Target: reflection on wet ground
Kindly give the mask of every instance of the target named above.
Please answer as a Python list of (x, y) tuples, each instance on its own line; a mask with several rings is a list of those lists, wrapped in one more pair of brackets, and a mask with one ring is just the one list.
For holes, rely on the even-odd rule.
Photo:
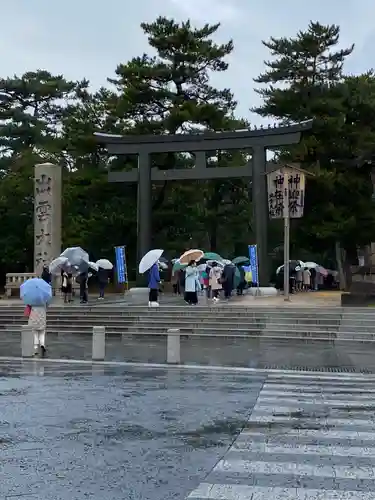
[(0, 363), (0, 463), (1, 469), (0, 498), (19, 498), (46, 500), (116, 499), (120, 498), (150, 500), (184, 499), (205, 477), (223, 455), (247, 420), (266, 377), (259, 374), (189, 371), (177, 369), (127, 369), (116, 367), (29, 362)]
[[(289, 369), (360, 372), (375, 372), (375, 345), (362, 343), (292, 340), (255, 338), (235, 338), (230, 336), (225, 338), (211, 337), (181, 337), (181, 356), (183, 364), (194, 364), (274, 369), (272, 368)], [(111, 336), (106, 339), (106, 359), (110, 361), (160, 363), (166, 363), (166, 336), (127, 336)], [(47, 341), (48, 357), (58, 359), (91, 359), (92, 351), (92, 336), (88, 335), (49, 335)], [(0, 339), (0, 356), (21, 356), (21, 344), (20, 335), (3, 332)]]

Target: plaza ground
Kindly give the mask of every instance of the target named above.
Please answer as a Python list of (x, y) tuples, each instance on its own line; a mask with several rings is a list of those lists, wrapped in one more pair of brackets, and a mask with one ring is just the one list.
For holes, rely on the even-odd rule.
[(151, 500), (184, 499), (205, 477), (223, 455), (245, 423), (254, 404), (265, 377), (261, 375), (190, 371), (175, 369), (131, 369), (31, 362), (0, 363), (0, 427), (1, 467), (0, 498), (35, 500), (61, 500), (114, 499)]

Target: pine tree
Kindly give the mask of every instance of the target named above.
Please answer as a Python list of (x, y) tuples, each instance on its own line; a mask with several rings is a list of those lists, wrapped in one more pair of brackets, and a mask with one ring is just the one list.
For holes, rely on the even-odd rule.
[[(116, 123), (119, 132), (163, 134), (184, 133), (205, 130), (227, 130), (243, 126), (233, 115), (236, 105), (233, 95), (229, 89), (218, 89), (210, 84), (211, 73), (227, 71), (226, 57), (233, 51), (233, 43), (218, 44), (211, 40), (219, 28), (219, 24), (212, 25), (206, 24), (200, 28), (195, 27), (188, 21), (180, 23), (160, 16), (155, 22), (141, 24), (150, 46), (157, 52), (153, 57), (145, 54), (117, 67), (116, 78), (108, 80), (116, 87), (118, 98), (115, 114), (119, 117)], [(239, 198), (248, 200), (248, 194), (241, 180), (230, 182), (202, 181), (198, 186), (170, 184), (165, 183), (161, 189), (154, 191), (154, 210), (159, 214), (163, 213), (163, 219), (157, 218), (155, 225), (160, 225), (159, 235), (164, 239), (171, 240), (162, 232), (165, 228), (176, 226), (176, 219), (181, 229), (185, 228), (186, 233), (180, 239), (191, 240), (198, 244), (215, 248), (218, 237), (219, 218), (227, 215), (227, 205), (233, 207), (232, 203), (225, 204), (222, 200), (235, 198), (236, 207)], [(188, 155), (170, 154), (154, 155), (154, 165), (163, 169), (191, 167), (192, 162)], [(229, 153), (224, 153), (219, 163), (239, 164), (242, 158)], [(249, 201), (245, 207), (240, 202), (238, 212), (248, 219)], [(184, 210), (186, 205), (192, 208), (188, 211)]]
[[(354, 46), (344, 49), (338, 49), (340, 30), (338, 26), (326, 26), (311, 22), (305, 32), (299, 32), (295, 38), (272, 39), (264, 44), (271, 52), (274, 60), (266, 62), (267, 70), (254, 81), (268, 86), (257, 90), (264, 102), (253, 110), (263, 116), (271, 116), (283, 122), (298, 121), (312, 118), (314, 122), (312, 133), (305, 136), (297, 147), (279, 152), (280, 157), (302, 162), (302, 166), (315, 169), (315, 178), (308, 181), (304, 217), (299, 221), (294, 243), (296, 247), (302, 247), (319, 252), (343, 248), (344, 266), (338, 261), (339, 268), (350, 269), (350, 257), (356, 254), (356, 246), (368, 243), (375, 235), (375, 210), (371, 199), (372, 187), (369, 174), (371, 167), (368, 162), (375, 142), (375, 123), (373, 119), (375, 110), (375, 77), (370, 73), (357, 77), (346, 77), (343, 70), (345, 59), (352, 53)], [(351, 278), (347, 272), (346, 279)], [(340, 279), (345, 282), (343, 274)]]
[(310, 22), (307, 30), (298, 32), (297, 37), (287, 38), (272, 38), (268, 41), (262, 41), (263, 45), (270, 50), (273, 60), (264, 62), (268, 70), (255, 79), (255, 83), (268, 85), (268, 88), (258, 88), (257, 93), (262, 97), (263, 103), (252, 110), (262, 116), (270, 116), (283, 121), (300, 121), (315, 118), (320, 120), (327, 110), (332, 111), (335, 117), (340, 113), (341, 109), (337, 109), (336, 96), (336, 85), (343, 81), (343, 68), (345, 60), (354, 50), (354, 44), (350, 48), (335, 50), (339, 42), (340, 28), (335, 25), (325, 26), (317, 22)]

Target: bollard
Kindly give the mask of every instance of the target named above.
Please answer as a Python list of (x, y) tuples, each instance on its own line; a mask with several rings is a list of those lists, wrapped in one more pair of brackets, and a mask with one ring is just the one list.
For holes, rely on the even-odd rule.
[(180, 330), (176, 328), (172, 329), (167, 329), (167, 364), (181, 364), (180, 347)]
[(21, 354), (23, 358), (30, 358), (34, 356), (34, 338), (32, 330), (29, 325), (22, 325), (21, 338)]
[(93, 326), (92, 345), (92, 360), (101, 361), (105, 360), (105, 326)]

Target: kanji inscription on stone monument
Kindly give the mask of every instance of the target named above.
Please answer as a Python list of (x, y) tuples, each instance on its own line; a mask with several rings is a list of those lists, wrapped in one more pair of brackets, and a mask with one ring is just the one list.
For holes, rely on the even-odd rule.
[(35, 166), (34, 192), (35, 196), (34, 201), (34, 272), (40, 274), (44, 265), (48, 264), (61, 253), (61, 167), (50, 164), (41, 164)]

